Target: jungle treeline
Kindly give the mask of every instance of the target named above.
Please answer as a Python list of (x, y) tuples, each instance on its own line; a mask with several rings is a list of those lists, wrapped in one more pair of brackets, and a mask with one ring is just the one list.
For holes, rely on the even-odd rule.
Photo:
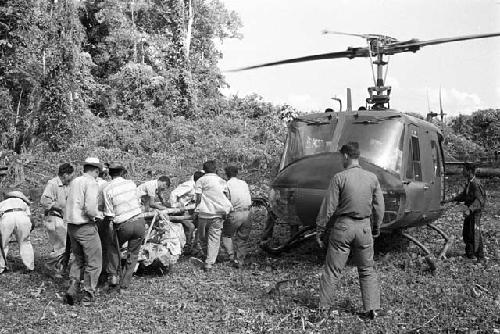
[[(5, 0), (0, 2), (0, 149), (30, 161), (47, 160), (51, 169), (60, 161), (81, 159), (90, 154), (98, 155), (103, 159), (124, 159), (130, 162), (132, 170), (168, 169), (172, 173), (190, 173), (204, 158), (215, 158), (224, 163), (235, 163), (247, 171), (259, 171), (267, 175), (275, 169), (287, 131), (280, 115), (291, 107), (267, 103), (258, 95), (224, 97), (220, 90), (227, 85), (218, 64), (223, 55), (217, 46), (227, 38), (242, 38), (240, 31), (242, 23), (237, 13), (226, 8), (221, 0)], [(467, 155), (479, 151), (499, 149), (500, 109), (477, 110), (472, 115), (449, 118), (444, 127), (446, 143), (452, 155)]]

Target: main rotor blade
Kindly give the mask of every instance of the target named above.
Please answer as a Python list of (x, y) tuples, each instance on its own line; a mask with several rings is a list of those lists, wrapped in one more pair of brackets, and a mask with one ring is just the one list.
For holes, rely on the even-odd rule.
[(430, 45), (434, 45), (452, 42), (468, 40), (474, 39), (478, 39), (496, 37), (500, 36), (500, 32), (497, 33), (481, 34), (461, 36), (449, 38), (445, 38), (437, 39), (426, 41), (420, 41), (416, 39), (410, 40), (409, 41), (399, 42), (387, 45), (384, 49), (391, 53), (395, 53), (411, 51), (413, 52), (418, 51), (421, 47)]
[(256, 65), (245, 67), (227, 71), (230, 72), (235, 72), (248, 70), (279, 65), (297, 63), (319, 60), (329, 59), (344, 58), (348, 58), (350, 59), (358, 57), (368, 57), (369, 53), (367, 48), (349, 48), (348, 50), (339, 52), (333, 52), (321, 54), (311, 55), (297, 58), (293, 58), (272, 62)]
[(362, 34), (348, 33), (336, 31), (332, 31), (325, 29), (321, 32), (324, 34), (332, 34), (350, 36), (359, 37), (365, 39), (381, 39), (387, 41), (393, 42), (397, 42), (398, 40), (392, 37), (378, 34)]

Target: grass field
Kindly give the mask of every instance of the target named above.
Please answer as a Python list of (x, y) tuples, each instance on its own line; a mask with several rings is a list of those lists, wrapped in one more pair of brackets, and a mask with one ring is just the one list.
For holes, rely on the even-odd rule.
[[(449, 258), (441, 263), (434, 274), (429, 271), (420, 251), (414, 244), (377, 255), (377, 265), (382, 287), (382, 302), (389, 315), (370, 322), (361, 321), (356, 313), (362, 310), (356, 269), (348, 266), (338, 287), (338, 314), (323, 319), (317, 312), (319, 276), (322, 268), (323, 257), (313, 243), (306, 244), (295, 251), (276, 257), (269, 256), (258, 249), (258, 235), (263, 223), (264, 212), (257, 210), (252, 213), (255, 228), (251, 236), (255, 247), (249, 267), (239, 271), (221, 260), (210, 273), (202, 272), (199, 260), (192, 258), (181, 258), (175, 274), (163, 276), (147, 275), (135, 278), (127, 293), (111, 295), (99, 290), (96, 303), (89, 307), (64, 305), (61, 300), (67, 285), (63, 280), (54, 280), (46, 275), (42, 265), (48, 254), (47, 234), (41, 225), (31, 234), (36, 258), (35, 272), (23, 275), (16, 242), (12, 244), (9, 260), (14, 270), (0, 275), (0, 333), (70, 333), (102, 332), (117, 333), (325, 333), (337, 332), (342, 333), (500, 333), (500, 228), (497, 184), (489, 184), (489, 202), (483, 218), (484, 234), (488, 263), (482, 266), (462, 259), (463, 245), (461, 238), (461, 215), (459, 207), (450, 208), (437, 224), (456, 239), (448, 254)], [(442, 242), (436, 233), (423, 228), (408, 231), (437, 253)], [(279, 294), (268, 294), (279, 280), (301, 278), (282, 287)], [(286, 234), (286, 226), (279, 226), (278, 235)]]

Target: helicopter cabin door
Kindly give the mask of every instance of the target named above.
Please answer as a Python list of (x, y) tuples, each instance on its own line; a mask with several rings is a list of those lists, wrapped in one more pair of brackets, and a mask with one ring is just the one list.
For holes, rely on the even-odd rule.
[(429, 128), (427, 129), (422, 129), (422, 136), (420, 136), (420, 142), (422, 157), (426, 158), (421, 160), (422, 172), (422, 179), (425, 184), (424, 187), (425, 213), (423, 218), (433, 220), (437, 218), (440, 212), (441, 192), (442, 185), (441, 181), (442, 171), (442, 167), (439, 143), (438, 134), (434, 129)]
[(422, 140), (423, 134), (421, 130), (417, 125), (410, 123), (408, 125), (407, 138), (405, 143), (407, 151), (405, 163), (405, 173), (403, 179), (403, 183), (406, 195), (405, 211), (404, 220), (408, 226), (414, 225), (418, 225), (423, 218), (424, 220), (428, 202), (426, 199), (426, 195), (429, 189), (429, 185), (424, 179), (422, 167), (422, 163), (425, 162), (425, 154), (422, 148)]

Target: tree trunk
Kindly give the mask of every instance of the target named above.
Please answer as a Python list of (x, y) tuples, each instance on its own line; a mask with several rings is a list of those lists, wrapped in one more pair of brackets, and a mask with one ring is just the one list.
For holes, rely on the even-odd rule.
[(132, 0), (130, 5), (131, 7), (131, 18), (133, 29), (132, 33), (133, 35), (133, 60), (136, 64), (138, 62), (137, 51), (136, 27), (135, 22), (135, 14), (134, 10), (135, 4), (133, 0)]
[(186, 59), (189, 62), (190, 45), (192, 36), (192, 27), (194, 19), (193, 11), (192, 0), (184, 0), (184, 10), (187, 15), (185, 15), (186, 22), (185, 39), (184, 44)]

